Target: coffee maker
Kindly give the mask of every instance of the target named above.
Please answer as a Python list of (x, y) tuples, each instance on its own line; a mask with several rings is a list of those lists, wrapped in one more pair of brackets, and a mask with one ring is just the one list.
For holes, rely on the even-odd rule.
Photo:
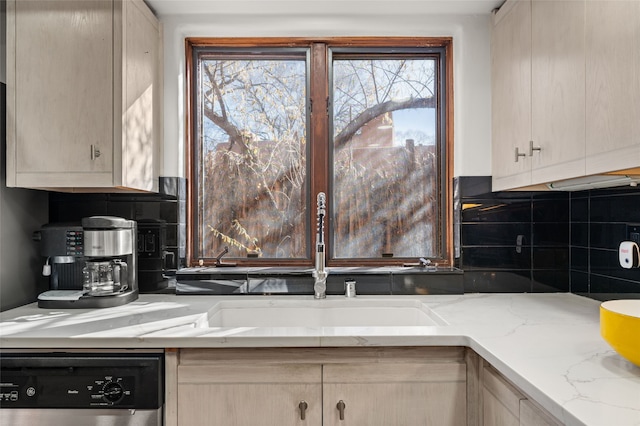
[(46, 260), (43, 269), (43, 275), (49, 278), (49, 286), (51, 293), (63, 294), (72, 291), (82, 290), (82, 271), (84, 263), (83, 229), (79, 223), (53, 223), (44, 225), (40, 230), (34, 232), (33, 239), (40, 243), (40, 253)]
[[(53, 247), (57, 251), (49, 250), (42, 253), (57, 266), (60, 260), (69, 261), (74, 265), (72, 275), (61, 280), (61, 273), (52, 270), (50, 278), (51, 290), (40, 294), (38, 298), (38, 306), (44, 308), (103, 308), (123, 305), (138, 299), (137, 262), (137, 230), (135, 221), (109, 216), (95, 216), (83, 218), (79, 236), (77, 228), (62, 228), (48, 236), (44, 226), (41, 232), (44, 247)], [(58, 240), (54, 242), (47, 241), (51, 237)], [(44, 270), (47, 270), (48, 260)], [(81, 268), (78, 273), (79, 264)]]

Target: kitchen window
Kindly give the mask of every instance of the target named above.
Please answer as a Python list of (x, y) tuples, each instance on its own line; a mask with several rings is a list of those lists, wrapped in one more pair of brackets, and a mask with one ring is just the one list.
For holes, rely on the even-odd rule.
[(278, 39), (187, 39), (188, 101), (189, 237), (190, 264), (212, 264), (221, 253), (239, 265), (290, 265), (311, 266), (316, 236), (316, 193), (327, 193), (326, 239), (329, 266), (368, 266), (412, 263), (423, 257), (445, 265), (452, 262), (451, 234), (452, 124), (451, 40), (426, 38), (341, 38), (325, 40)]

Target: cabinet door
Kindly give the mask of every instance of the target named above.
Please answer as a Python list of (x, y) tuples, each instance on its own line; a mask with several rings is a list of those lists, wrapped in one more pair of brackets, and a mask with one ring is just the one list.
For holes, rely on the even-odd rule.
[[(531, 178), (531, 160), (528, 156), (528, 149), (531, 138), (531, 4), (529, 0), (520, 0), (504, 6), (507, 10), (501, 10), (495, 17), (495, 24), (492, 31), (492, 161), (493, 190), (507, 189), (529, 185)], [(525, 153), (526, 157), (516, 157), (516, 149), (521, 153)]]
[[(323, 371), (323, 408), (324, 426), (347, 426), (430, 425), (445, 426), (466, 424), (466, 368), (464, 363), (446, 363), (416, 364), (335, 364), (325, 365)], [(343, 417), (341, 421), (338, 403), (342, 405)]]
[(585, 175), (585, 94), (584, 1), (558, 1), (532, 0), (532, 138), (535, 146), (542, 148), (532, 156), (532, 185), (557, 180), (577, 177)]
[(518, 426), (520, 421), (520, 401), (526, 399), (518, 391), (489, 366), (485, 365), (482, 370), (481, 374), (482, 392), (482, 425), (487, 426)]
[(122, 176), (122, 186), (148, 190), (157, 190), (158, 183), (160, 130), (160, 87), (159, 69), (160, 43), (158, 23), (155, 17), (142, 1), (122, 2), (124, 20), (123, 29), (123, 52), (122, 135), (122, 173), (115, 172), (116, 176)]
[[(232, 366), (228, 365), (210, 365), (178, 366), (178, 426), (226, 425), (243, 426), (285, 426), (289, 425), (306, 426), (320, 426), (322, 422), (321, 365), (252, 365)], [(300, 407), (300, 403), (307, 403), (303, 421)]]
[(539, 408), (530, 401), (525, 399), (525, 400), (520, 401), (520, 426), (560, 426), (560, 423), (546, 412)]
[(640, 68), (640, 1), (588, 1), (586, 7), (586, 146), (587, 153), (586, 168), (587, 174), (592, 174), (640, 167), (640, 80), (637, 73)]
[[(16, 1), (15, 6), (15, 134), (8, 136), (15, 144), (15, 171), (19, 186), (54, 186), (85, 179), (91, 174), (97, 176), (95, 183), (111, 182), (113, 131), (113, 54), (112, 1)], [(96, 150), (100, 151), (99, 157), (95, 155)]]

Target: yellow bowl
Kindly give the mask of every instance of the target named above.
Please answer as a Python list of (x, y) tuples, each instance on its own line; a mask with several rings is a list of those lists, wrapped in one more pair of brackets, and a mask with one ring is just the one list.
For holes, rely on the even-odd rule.
[(600, 328), (602, 337), (622, 356), (636, 365), (640, 366), (640, 300), (613, 300), (611, 301), (603, 302), (600, 307)]

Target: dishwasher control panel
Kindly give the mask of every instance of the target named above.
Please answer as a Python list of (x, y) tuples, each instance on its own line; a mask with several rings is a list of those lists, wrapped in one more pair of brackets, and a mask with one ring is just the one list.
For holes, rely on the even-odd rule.
[(41, 355), (28, 355), (2, 354), (0, 358), (0, 408), (159, 408), (163, 403), (163, 356), (159, 354), (145, 354), (141, 356), (86, 354), (69, 356)]

